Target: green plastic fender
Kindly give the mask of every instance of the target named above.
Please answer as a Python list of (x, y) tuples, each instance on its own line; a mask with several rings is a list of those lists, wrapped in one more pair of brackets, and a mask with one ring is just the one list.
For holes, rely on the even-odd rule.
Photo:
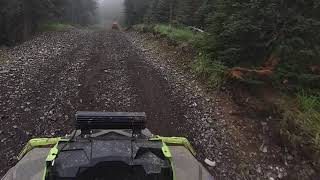
[(168, 146), (166, 145), (169, 144), (181, 145), (188, 149), (195, 157), (196, 153), (192, 146), (188, 140), (189, 139), (187, 139), (183, 137), (167, 137), (155, 136), (155, 137), (148, 139), (151, 141), (161, 141), (162, 143), (162, 151), (164, 155), (170, 162), (173, 169), (173, 180), (176, 180), (176, 173), (174, 168), (174, 164), (173, 160), (172, 155)]
[(183, 146), (187, 149), (188, 149), (195, 157), (196, 153), (194, 149), (188, 139), (187, 139), (183, 137), (168, 137), (156, 136), (152, 138), (149, 140), (154, 141), (161, 141), (168, 144), (182, 145)]
[(59, 142), (66, 142), (70, 140), (66, 139), (60, 139), (50, 150), (46, 159), (45, 166), (45, 168), (43, 174), (42, 180), (46, 180), (45, 179), (47, 175), (47, 168), (48, 164), (53, 162), (56, 158), (59, 152), (58, 146)]
[(17, 157), (18, 160), (20, 160), (29, 152), (33, 149), (39, 147), (47, 146), (51, 145), (55, 145), (56, 144), (63, 139), (59, 137), (57, 138), (38, 138), (29, 140), (28, 142), (23, 149), (19, 154)]
[(59, 142), (64, 141), (68, 141), (68, 139), (64, 139), (60, 137), (56, 137), (58, 138), (38, 138), (29, 140), (28, 142), (23, 149), (19, 154), (17, 158), (19, 160), (21, 160), (26, 154), (32, 150), (32, 149), (46, 146), (50, 146), (54, 145), (49, 152), (47, 158), (46, 157), (45, 167), (42, 178), (42, 180), (45, 180), (47, 172), (47, 164), (53, 161), (58, 153), (59, 152), (58, 147)]

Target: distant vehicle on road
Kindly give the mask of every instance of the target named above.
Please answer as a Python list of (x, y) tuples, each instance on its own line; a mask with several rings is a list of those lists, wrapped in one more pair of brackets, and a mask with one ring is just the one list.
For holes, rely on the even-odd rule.
[(112, 27), (113, 30), (120, 30), (119, 25), (117, 22), (113, 22)]

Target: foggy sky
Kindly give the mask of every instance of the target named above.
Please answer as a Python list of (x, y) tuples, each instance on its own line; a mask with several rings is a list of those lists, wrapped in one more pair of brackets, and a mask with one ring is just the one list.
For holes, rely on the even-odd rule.
[(119, 22), (117, 23), (122, 23), (124, 16), (124, 0), (98, 0), (98, 13), (100, 25), (108, 27), (109, 26), (111, 26), (114, 21)]

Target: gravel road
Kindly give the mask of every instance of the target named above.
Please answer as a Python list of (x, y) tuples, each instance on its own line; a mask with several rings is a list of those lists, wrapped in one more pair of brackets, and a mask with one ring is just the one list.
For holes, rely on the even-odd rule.
[[(219, 179), (281, 179), (288, 175), (287, 169), (295, 167), (289, 163), (294, 160), (287, 154), (283, 154), (280, 147), (268, 142), (262, 134), (255, 134), (249, 130), (261, 128), (253, 123), (247, 131), (246, 120), (233, 119), (230, 112), (234, 111), (234, 107), (228, 103), (227, 96), (207, 93), (196, 80), (192, 74), (186, 74), (182, 71), (178, 70), (170, 63), (175, 61), (174, 57), (182, 59), (187, 56), (176, 52), (172, 54), (163, 52), (150, 46), (146, 47), (140, 36), (134, 33), (111, 31), (74, 30), (66, 32), (58, 32), (44, 33), (29, 41), (15, 47), (1, 50), (0, 77), (0, 177), (16, 162), (15, 157), (26, 142), (32, 137), (51, 137), (62, 136), (72, 131), (75, 112), (84, 110), (93, 111), (142, 111), (147, 113), (148, 127), (154, 134), (160, 134), (164, 136), (187, 136), (193, 143), (199, 153), (198, 158), (202, 163), (207, 157), (215, 166), (208, 169)], [(5, 56), (7, 61), (3, 60)]]
[(0, 157), (0, 169), (2, 174), (15, 163), (15, 157), (28, 139), (35, 137), (47, 137), (64, 135), (72, 130), (75, 112), (83, 110), (92, 111), (141, 111), (146, 112), (148, 119), (148, 126), (154, 134), (169, 135), (178, 135), (176, 129), (172, 127), (171, 121), (182, 120), (184, 107), (176, 102), (180, 100), (172, 96), (167, 82), (156, 69), (145, 63), (140, 58), (133, 47), (121, 32), (115, 31), (108, 31), (96, 32), (80, 30), (70, 32), (45, 34), (7, 51), (10, 61), (2, 65), (0, 71), (0, 112), (1, 124), (0, 138), (1, 142)]

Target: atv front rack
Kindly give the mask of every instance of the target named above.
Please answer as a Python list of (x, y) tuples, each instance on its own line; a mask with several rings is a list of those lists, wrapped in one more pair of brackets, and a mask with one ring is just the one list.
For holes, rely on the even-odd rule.
[(131, 129), (134, 131), (140, 131), (146, 128), (146, 120), (145, 122), (146, 117), (145, 113), (136, 112), (132, 113), (126, 112), (77, 112), (76, 117), (76, 128), (85, 131), (97, 129), (101, 130), (116, 129)]

